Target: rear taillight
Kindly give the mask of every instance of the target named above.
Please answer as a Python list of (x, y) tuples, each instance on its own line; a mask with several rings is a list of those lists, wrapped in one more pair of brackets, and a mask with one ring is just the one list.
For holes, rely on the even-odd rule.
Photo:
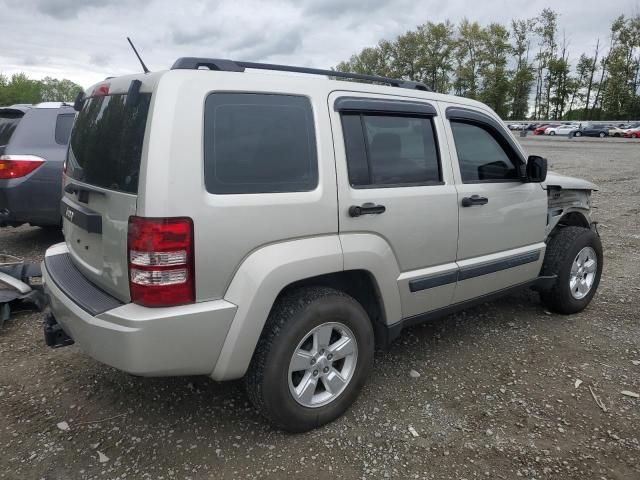
[(195, 299), (195, 288), (193, 222), (189, 217), (161, 218), (150, 218), (131, 216), (128, 225), (128, 259), (130, 292), (132, 302), (149, 307), (165, 307), (193, 303)]
[(40, 157), (32, 155), (2, 155), (0, 158), (0, 179), (11, 179), (23, 177), (27, 175), (36, 169), (44, 163), (44, 159)]

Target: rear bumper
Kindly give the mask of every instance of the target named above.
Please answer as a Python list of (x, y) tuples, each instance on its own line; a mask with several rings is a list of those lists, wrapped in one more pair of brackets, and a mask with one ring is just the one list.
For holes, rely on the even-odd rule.
[[(83, 305), (87, 302), (73, 300), (60, 286), (63, 282), (56, 278), (57, 271), (48, 271), (46, 257), (69, 254), (65, 243), (53, 246), (47, 250), (42, 270), (45, 290), (49, 297), (51, 313), (57, 322), (82, 350), (98, 361), (133, 374), (146, 376), (195, 375), (209, 375), (213, 370), (237, 308), (229, 302), (222, 300), (203, 302), (178, 307), (158, 308), (147, 308), (132, 303), (122, 304), (93, 316)], [(95, 286), (85, 279), (90, 288)]]

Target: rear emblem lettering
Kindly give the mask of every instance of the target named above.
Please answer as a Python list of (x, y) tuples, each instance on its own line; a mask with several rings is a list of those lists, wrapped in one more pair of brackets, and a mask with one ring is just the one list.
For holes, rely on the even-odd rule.
[(65, 212), (65, 214), (66, 218), (70, 221), (73, 221), (74, 211), (70, 209), (67, 209)]

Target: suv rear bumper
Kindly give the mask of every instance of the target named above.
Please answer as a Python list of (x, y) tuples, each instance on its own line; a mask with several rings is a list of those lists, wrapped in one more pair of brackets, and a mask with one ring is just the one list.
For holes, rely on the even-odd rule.
[[(63, 243), (52, 246), (47, 250), (42, 268), (45, 290), (49, 298), (51, 313), (67, 334), (89, 355), (100, 362), (133, 374), (146, 376), (193, 375), (211, 375), (237, 308), (234, 304), (223, 300), (208, 301), (183, 306), (162, 308), (149, 308), (131, 303), (119, 305), (93, 316), (83, 304), (70, 297), (68, 293), (60, 287), (64, 282), (59, 277), (61, 272), (51, 267), (52, 263), (46, 258), (68, 254), (67, 246)], [(88, 289), (95, 289), (94, 285), (81, 275)]]

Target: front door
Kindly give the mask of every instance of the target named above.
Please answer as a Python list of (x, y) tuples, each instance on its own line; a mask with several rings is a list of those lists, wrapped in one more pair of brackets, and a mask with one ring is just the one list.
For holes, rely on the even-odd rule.
[(349, 268), (348, 262), (350, 245), (358, 242), (361, 249), (367, 237), (380, 246), (384, 244), (394, 258), (394, 270), (388, 269), (383, 274), (393, 276), (400, 293), (402, 316), (408, 317), (449, 305), (453, 297), (457, 273), (456, 258), (458, 227), (457, 195), (449, 162), (441, 162), (441, 156), (449, 153), (438, 146), (438, 139), (445, 138), (444, 124), (435, 101), (345, 91), (332, 93), (328, 100), (334, 138), (339, 206), (339, 228), (345, 254), (345, 268)]
[(494, 118), (477, 110), (446, 105), (447, 126), (458, 193), (459, 227), (457, 262), (459, 267), (458, 280), (454, 298), (455, 303), (486, 295), (536, 278), (539, 273), (544, 254), (544, 237), (547, 207), (546, 192), (539, 183), (527, 183), (522, 178), (525, 156), (510, 133)]

